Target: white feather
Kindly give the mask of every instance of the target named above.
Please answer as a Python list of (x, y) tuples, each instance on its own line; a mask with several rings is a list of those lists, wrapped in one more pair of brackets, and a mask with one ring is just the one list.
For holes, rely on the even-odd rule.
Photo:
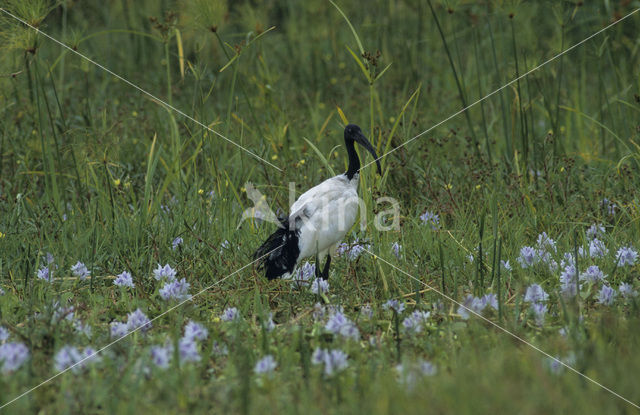
[(359, 205), (359, 200), (357, 192), (358, 182), (358, 173), (350, 180), (343, 174), (326, 180), (302, 194), (291, 207), (292, 217), (296, 222), (296, 228), (299, 228), (299, 244), (300, 254), (298, 258), (298, 265), (303, 258), (317, 254), (320, 260), (324, 259), (329, 252), (333, 253), (345, 235), (355, 222)]

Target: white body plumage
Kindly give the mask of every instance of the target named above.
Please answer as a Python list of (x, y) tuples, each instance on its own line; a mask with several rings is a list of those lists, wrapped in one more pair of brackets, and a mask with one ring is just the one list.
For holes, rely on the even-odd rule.
[(302, 226), (299, 228), (298, 245), (300, 252), (296, 265), (300, 263), (302, 259), (317, 255), (320, 260), (324, 260), (328, 253), (333, 255), (339, 244), (355, 222), (357, 217), (359, 204), (358, 192), (358, 173), (350, 180), (344, 173), (326, 180), (320, 184), (310, 189), (301, 195), (292, 206), (291, 211), (294, 217), (303, 217)]

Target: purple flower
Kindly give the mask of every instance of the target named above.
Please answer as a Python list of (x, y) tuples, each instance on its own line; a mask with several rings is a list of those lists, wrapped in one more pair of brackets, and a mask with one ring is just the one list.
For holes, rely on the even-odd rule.
[(127, 321), (128, 330), (132, 331), (138, 328), (144, 332), (148, 331), (151, 327), (151, 324), (149, 319), (138, 307), (135, 311), (128, 314)]
[(616, 205), (606, 198), (603, 198), (601, 202), (601, 207), (606, 210), (607, 213), (612, 216), (615, 215)]
[(169, 342), (164, 346), (152, 346), (150, 349), (150, 354), (152, 362), (158, 367), (162, 369), (166, 369), (169, 367), (173, 353), (173, 347)]
[(398, 242), (394, 242), (391, 246), (392, 250), (394, 254), (397, 258), (400, 258), (400, 252), (402, 248), (402, 244), (401, 246)]
[(37, 275), (38, 278), (48, 282), (53, 282), (53, 270), (50, 269), (49, 266), (44, 266), (38, 270)]
[(527, 288), (524, 299), (525, 302), (538, 303), (544, 302), (548, 300), (548, 295), (539, 284), (532, 284)]
[(100, 361), (100, 357), (95, 354), (95, 350), (90, 347), (88, 347), (83, 350), (79, 350), (78, 348), (71, 346), (63, 346), (54, 357), (54, 366), (57, 371), (62, 371), (72, 367), (71, 370), (75, 373), (79, 373), (86, 367), (88, 363)]
[(574, 265), (570, 264), (565, 266), (564, 270), (560, 276), (561, 291), (562, 295), (566, 298), (574, 297), (577, 293), (577, 275), (576, 270)]
[(10, 334), (8, 330), (4, 327), (0, 326), (0, 343), (4, 343), (9, 338)]
[(172, 249), (175, 250), (179, 247), (178, 246), (182, 244), (183, 242), (183, 238), (179, 237), (177, 237), (173, 240), (172, 245)]
[(554, 358), (547, 358), (548, 367), (551, 372), (556, 375), (561, 374), (565, 368), (564, 364), (570, 366), (575, 364), (575, 356), (572, 352), (563, 359), (558, 356)]
[(534, 265), (537, 259), (537, 253), (534, 248), (527, 246), (523, 246), (520, 251), (520, 255), (517, 259), (522, 268), (526, 268), (530, 267)]
[(271, 312), (269, 312), (268, 318), (264, 321), (263, 322), (264, 327), (266, 331), (270, 332), (274, 330), (276, 326), (274, 321), (273, 320), (273, 313)]
[(119, 338), (124, 336), (129, 333), (129, 327), (127, 323), (121, 322), (111, 322), (110, 327), (110, 334), (112, 338)]
[(16, 370), (29, 358), (29, 350), (23, 343), (13, 342), (5, 343), (0, 345), (0, 370), (3, 374), (7, 374)]
[(470, 316), (469, 311), (477, 313), (481, 313), (483, 311), (487, 304), (480, 299), (473, 296), (474, 295), (467, 294), (463, 303), (463, 304), (458, 307), (457, 312), (464, 320), (468, 320)]
[(158, 267), (153, 271), (154, 276), (156, 280), (160, 280), (165, 279), (170, 282), (175, 281), (176, 277), (176, 271), (167, 264), (166, 263), (164, 267), (159, 264), (158, 263)]
[(508, 259), (507, 261), (501, 260), (501, 265), (505, 271), (509, 272), (513, 269), (512, 268)]
[(547, 251), (549, 252), (551, 251), (556, 252), (556, 242), (547, 235), (546, 232), (542, 232), (542, 233), (538, 235), (537, 242), (537, 246), (539, 250)]
[(423, 224), (430, 225), (431, 229), (433, 230), (437, 230), (440, 226), (439, 220), (439, 216), (430, 211), (427, 210), (425, 213), (420, 216), (421, 221), (422, 219)]
[(184, 277), (180, 280), (175, 280), (166, 282), (164, 286), (160, 289), (159, 293), (162, 299), (167, 301), (172, 300), (182, 301), (190, 299), (192, 296), (188, 292), (190, 285)]
[(81, 279), (82, 280), (86, 279), (90, 274), (89, 270), (87, 268), (82, 262), (78, 261), (76, 264), (71, 267), (71, 272), (72, 270), (73, 275)]
[(598, 266), (594, 265), (589, 266), (585, 272), (580, 274), (580, 280), (586, 281), (590, 283), (596, 283), (604, 280), (607, 276), (600, 270)]
[(535, 303), (531, 304), (531, 310), (533, 313), (535, 317), (536, 322), (538, 326), (542, 326), (544, 323), (545, 316), (547, 312), (547, 305), (543, 303), (537, 302), (539, 303)]
[(407, 387), (412, 390), (421, 378), (427, 376), (434, 376), (437, 372), (437, 366), (426, 360), (420, 360), (413, 365), (405, 364), (398, 364), (395, 368), (399, 375), (399, 381)]
[(638, 254), (633, 248), (629, 246), (630, 247), (623, 247), (618, 250), (616, 254), (617, 262), (619, 266), (623, 266), (627, 265), (631, 266), (635, 264), (636, 260), (637, 260)]
[(220, 318), (223, 322), (238, 321), (240, 318), (240, 314), (236, 307), (232, 307), (230, 308), (226, 308)]
[(324, 365), (324, 372), (326, 376), (331, 376), (335, 373), (342, 371), (348, 367), (348, 356), (341, 350), (335, 349), (331, 350), (316, 348), (313, 354), (311, 360), (314, 365)]
[(190, 320), (185, 327), (184, 338), (195, 340), (205, 340), (208, 336), (208, 331), (205, 327), (198, 323)]
[(615, 299), (616, 295), (616, 290), (604, 284), (603, 285), (598, 296), (598, 303), (608, 306), (612, 305)]
[(116, 279), (114, 281), (114, 285), (122, 287), (127, 287), (134, 288), (134, 284), (130, 273), (126, 271), (123, 271), (122, 273), (118, 275)]
[(329, 290), (329, 285), (328, 281), (321, 279), (316, 278), (313, 282), (311, 286), (311, 292), (318, 295), (327, 293)]
[(492, 307), (494, 310), (498, 310), (498, 303), (496, 294), (490, 293), (489, 294), (485, 294), (480, 300), (483, 306), (483, 309), (487, 307), (488, 306)]
[(272, 355), (266, 355), (261, 359), (257, 362), (254, 368), (254, 373), (259, 374), (269, 374), (273, 372), (277, 367), (277, 363)]
[(638, 296), (638, 291), (634, 290), (632, 285), (622, 282), (620, 285), (618, 290), (621, 295), (626, 299), (630, 299), (635, 297)]
[(590, 241), (589, 248), (589, 255), (594, 258), (599, 258), (603, 257), (607, 255), (609, 251), (605, 246), (603, 242), (596, 238), (594, 238), (594, 239)]
[(201, 360), (201, 357), (198, 351), (197, 344), (194, 339), (184, 337), (179, 340), (178, 345), (178, 350), (180, 358), (180, 363), (197, 362)]
[(343, 337), (352, 339), (357, 341), (360, 337), (359, 331), (353, 322), (348, 318), (340, 311), (336, 311), (331, 314), (329, 319), (325, 325), (326, 330), (335, 334), (339, 334)]
[(417, 310), (411, 314), (404, 319), (402, 323), (404, 330), (411, 333), (421, 333), (424, 324), (429, 317), (431, 313)]
[(589, 239), (594, 239), (605, 234), (605, 227), (600, 224), (596, 224), (594, 223), (587, 229), (586, 234)]
[(383, 309), (387, 310), (391, 309), (395, 311), (395, 312), (399, 314), (403, 312), (405, 308), (405, 303), (403, 302), (399, 302), (399, 301), (395, 299), (391, 299), (384, 303), (383, 305)]
[(46, 255), (46, 259), (47, 265), (48, 265), (52, 264), (55, 260), (54, 256), (49, 252), (47, 252)]
[(293, 275), (293, 283), (294, 287), (299, 289), (303, 287), (309, 286), (309, 281), (314, 277), (315, 273), (316, 265), (314, 264), (310, 264), (307, 260)]

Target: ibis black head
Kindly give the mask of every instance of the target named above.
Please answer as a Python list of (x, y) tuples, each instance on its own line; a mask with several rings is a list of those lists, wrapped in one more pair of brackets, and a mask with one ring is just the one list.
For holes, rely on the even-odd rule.
[[(349, 152), (350, 160), (350, 166), (349, 170), (353, 169), (352, 168), (352, 162), (356, 160), (351, 159), (352, 157), (350, 149), (353, 149), (353, 142), (356, 142), (361, 145), (371, 153), (375, 160), (377, 165), (378, 174), (382, 175), (381, 174), (381, 166), (378, 157), (374, 148), (369, 141), (364, 135), (360, 127), (354, 124), (350, 124), (345, 127), (344, 136), (346, 145)], [(357, 161), (357, 166), (356, 170), (359, 170), (359, 159), (357, 159), (357, 154), (355, 154)]]

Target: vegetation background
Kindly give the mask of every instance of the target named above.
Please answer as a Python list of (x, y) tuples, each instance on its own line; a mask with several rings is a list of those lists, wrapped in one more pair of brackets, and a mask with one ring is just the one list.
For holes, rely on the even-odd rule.
[[(31, 352), (23, 367), (0, 378), (1, 404), (57, 373), (52, 360), (63, 345), (102, 347), (110, 342), (109, 325), (138, 308), (154, 318), (172, 306), (160, 298), (152, 270), (167, 262), (191, 284), (191, 294), (211, 288), (157, 320), (146, 335), (137, 332), (102, 352), (100, 364), (59, 376), (3, 409), (9, 413), (269, 412), (292, 413), (633, 413), (637, 408), (573, 372), (555, 373), (544, 355), (478, 318), (461, 319), (455, 305), (424, 285), (437, 288), (461, 302), (466, 294), (497, 293), (501, 307), (488, 318), (554, 356), (576, 355), (575, 368), (638, 405), (639, 339), (638, 300), (599, 306), (596, 291), (585, 292), (574, 305), (559, 301), (557, 271), (519, 268), (515, 257), (543, 231), (557, 240), (558, 255), (589, 245), (585, 230), (593, 223), (603, 224), (611, 257), (603, 268), (614, 285), (624, 281), (638, 287), (639, 265), (618, 269), (613, 255), (620, 246), (637, 245), (640, 234), (639, 174), (640, 150), (640, 12), (630, 17), (402, 147), (406, 141), (640, 7), (639, 1), (469, 1), (411, 0), (354, 2), (302, 1), (146, 0), (94, 1), (1, 0), (1, 7), (202, 123), (197, 124), (0, 11), (0, 288), (0, 323)], [(341, 135), (346, 121), (359, 123), (380, 154), (399, 148), (382, 159), (383, 176), (364, 168), (360, 192), (368, 206), (367, 230), (353, 229), (346, 242), (367, 241), (378, 258), (366, 253), (352, 260), (344, 256), (334, 261), (327, 300), (342, 307), (360, 329), (359, 342), (330, 335), (312, 316), (317, 296), (286, 281), (267, 282), (251, 267), (233, 273), (250, 262), (253, 251), (274, 227), (249, 221), (237, 228), (244, 209), (253, 205), (244, 191), (251, 181), (275, 209), (287, 210), (289, 181), (299, 193), (347, 167)], [(211, 332), (198, 363), (141, 371), (151, 345), (178, 338), (188, 318), (203, 323)], [(409, 336), (398, 327), (399, 316), (381, 308), (391, 298), (404, 299), (409, 310), (431, 310), (432, 317), (421, 335)], [(527, 285), (539, 283), (555, 298), (544, 325), (536, 325), (521, 298)], [(329, 377), (309, 360), (315, 347), (342, 348), (349, 356), (349, 368)], [(400, 231), (376, 232), (373, 215), (386, 207), (374, 202), (380, 195), (398, 199), (402, 211)], [(397, 368), (425, 358), (437, 366), (437, 374), (403, 382)], [(90, 336), (78, 334), (71, 324), (51, 318), (60, 305), (74, 306), (76, 315), (93, 328)], [(254, 364), (267, 353), (274, 356), (279, 365), (270, 377), (254, 374)], [(56, 279), (51, 284), (36, 277), (49, 252), (55, 257)], [(133, 274), (134, 290), (113, 286), (113, 276), (125, 270)], [(218, 318), (226, 307), (237, 307), (244, 320), (231, 326)], [(281, 168), (281, 172), (221, 138), (203, 124)], [(81, 281), (68, 270), (81, 260), (93, 276)], [(427, 210), (439, 215), (439, 227), (421, 223), (420, 216)], [(270, 311), (277, 328), (268, 332), (261, 323)], [(513, 270), (499, 275), (499, 260), (510, 260)], [(372, 319), (358, 318), (367, 302), (374, 310)], [(219, 344), (228, 345), (228, 355), (213, 353)], [(613, 216), (601, 202), (605, 198), (616, 207)], [(392, 243), (403, 246), (396, 258)], [(172, 250), (176, 236), (185, 242)], [(418, 282), (381, 259), (418, 278)]]

